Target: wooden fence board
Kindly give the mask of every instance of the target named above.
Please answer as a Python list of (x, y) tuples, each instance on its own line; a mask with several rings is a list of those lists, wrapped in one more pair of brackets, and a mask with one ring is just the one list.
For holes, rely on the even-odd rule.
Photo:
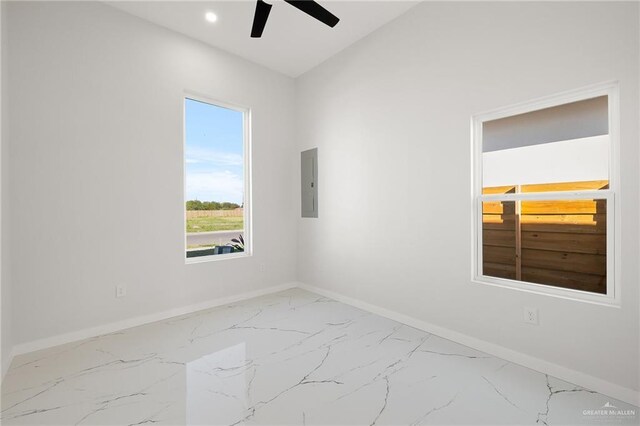
[(606, 276), (601, 275), (585, 274), (573, 272), (549, 270), (541, 268), (536, 268), (522, 267), (522, 280), (527, 282), (538, 283), (585, 291), (589, 291), (604, 294), (606, 293)]
[[(521, 215), (521, 223), (524, 225), (558, 225), (562, 226), (571, 225), (579, 225), (575, 228), (568, 227), (565, 229), (574, 229), (576, 233), (581, 231), (581, 227), (590, 228), (597, 227), (599, 232), (604, 232), (606, 229), (606, 214), (550, 214), (532, 215)], [(515, 215), (511, 214), (483, 214), (483, 224), (490, 224), (515, 223)], [(552, 232), (559, 232), (557, 227), (552, 227)], [(592, 232), (587, 229), (581, 232)]]
[(512, 279), (516, 278), (515, 264), (511, 265), (502, 264), (496, 263), (485, 262), (483, 266), (483, 275), (501, 278)]
[[(589, 254), (531, 249), (522, 249), (522, 260), (523, 266), (561, 271), (574, 272), (599, 275), (606, 274), (606, 256), (602, 255)], [(492, 247), (492, 249), (497, 249), (497, 247)]]
[(588, 215), (524, 215), (521, 217), (522, 229), (525, 231), (550, 232), (581, 233), (606, 233), (606, 215)]
[(515, 248), (504, 247), (490, 246), (483, 245), (483, 261), (486, 263), (492, 263), (512, 265), (515, 267)]
[(483, 214), (500, 214), (515, 215), (515, 201), (486, 201), (481, 204), (483, 204)]
[(587, 190), (593, 190), (608, 189), (608, 180), (599, 180), (597, 181), (567, 182), (559, 183), (537, 184), (521, 185), (521, 193), (542, 192), (570, 191)]
[(511, 185), (511, 186), (489, 187), (487, 187), (483, 188), (482, 193), (486, 195), (487, 194), (498, 194), (515, 193), (515, 186)]
[(483, 224), (486, 225), (491, 224), (509, 226), (514, 227), (515, 219), (515, 215), (489, 214), (483, 214)]
[[(534, 232), (522, 232), (522, 247), (532, 249), (567, 252), (578, 253), (606, 255), (606, 235), (602, 234), (570, 233)], [(496, 233), (501, 231), (492, 231)]]
[[(544, 214), (602, 214), (606, 213), (606, 202), (603, 200), (551, 200), (549, 201), (522, 201), (522, 215), (528, 215), (535, 214), (539, 215)], [(493, 206), (490, 208), (494, 209), (497, 208)]]
[(516, 237), (515, 229), (509, 230), (497, 230), (483, 229), (483, 244), (490, 246), (515, 247)]

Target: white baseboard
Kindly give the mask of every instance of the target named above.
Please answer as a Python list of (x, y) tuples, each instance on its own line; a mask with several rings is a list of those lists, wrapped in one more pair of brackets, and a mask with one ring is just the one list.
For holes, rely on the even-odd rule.
[(636, 391), (575, 370), (512, 350), (505, 347), (482, 340), (393, 311), (374, 305), (328, 290), (307, 284), (301, 283), (297, 286), (301, 288), (335, 300), (355, 307), (393, 320), (438, 336), (492, 355), (523, 366), (558, 378), (577, 385), (640, 407), (640, 393)]
[(64, 344), (119, 331), (138, 326), (168, 319), (174, 317), (253, 298), (297, 287), (297, 283), (292, 282), (253, 291), (241, 293), (236, 295), (220, 298), (168, 310), (156, 313), (145, 315), (111, 323), (54, 336), (18, 344), (13, 347), (12, 358), (19, 355)]

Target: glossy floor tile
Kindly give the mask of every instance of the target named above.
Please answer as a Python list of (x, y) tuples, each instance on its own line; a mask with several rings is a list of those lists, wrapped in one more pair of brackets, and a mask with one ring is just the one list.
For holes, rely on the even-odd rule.
[(266, 424), (349, 425), (576, 425), (638, 424), (638, 408), (432, 335), (302, 290), (295, 289), (16, 357), (2, 387), (2, 424), (7, 425), (211, 425)]

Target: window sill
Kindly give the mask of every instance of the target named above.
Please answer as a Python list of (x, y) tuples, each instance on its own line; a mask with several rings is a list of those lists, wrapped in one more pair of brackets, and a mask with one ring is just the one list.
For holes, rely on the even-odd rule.
[(616, 308), (620, 308), (620, 301), (612, 295), (605, 295), (578, 290), (568, 289), (541, 284), (518, 281), (508, 279), (484, 276), (475, 276), (470, 280), (474, 284), (486, 285), (520, 291), (578, 302), (587, 303)]
[(246, 252), (214, 255), (196, 257), (188, 258), (185, 257), (185, 264), (192, 264), (212, 262), (224, 260), (237, 259), (253, 256), (251, 252), (245, 251)]

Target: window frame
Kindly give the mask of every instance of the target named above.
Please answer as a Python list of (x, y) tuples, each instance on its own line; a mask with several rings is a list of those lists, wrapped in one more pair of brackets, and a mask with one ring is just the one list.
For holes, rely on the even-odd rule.
[[(251, 124), (252, 114), (251, 108), (218, 100), (212, 97), (194, 92), (185, 90), (181, 97), (183, 114), (182, 121), (183, 133), (182, 137), (183, 195), (182, 199), (183, 223), (183, 253), (185, 264), (193, 264), (249, 257), (253, 256), (253, 243), (252, 192), (251, 188), (252, 166), (251, 162), (252, 142)], [(186, 229), (187, 217), (186, 213), (187, 191), (187, 177), (186, 156), (187, 152), (186, 129), (186, 100), (191, 100), (243, 113), (243, 190), (244, 194), (243, 203), (243, 238), (245, 242), (245, 250), (241, 253), (233, 253), (193, 257), (187, 258), (187, 234)]]
[[(616, 307), (620, 307), (620, 284), (618, 278), (620, 274), (620, 232), (619, 141), (619, 86), (616, 80), (553, 95), (471, 116), (471, 183), (472, 257), (471, 280), (472, 284), (488, 285), (565, 299)], [(602, 294), (510, 279), (486, 276), (482, 274), (483, 257), (482, 226), (482, 201), (557, 200), (559, 199), (606, 199), (607, 206), (607, 293)], [(597, 97), (608, 95), (609, 150), (609, 189), (601, 190), (564, 191), (512, 194), (482, 194), (483, 165), (482, 154), (483, 123), (494, 120)]]

